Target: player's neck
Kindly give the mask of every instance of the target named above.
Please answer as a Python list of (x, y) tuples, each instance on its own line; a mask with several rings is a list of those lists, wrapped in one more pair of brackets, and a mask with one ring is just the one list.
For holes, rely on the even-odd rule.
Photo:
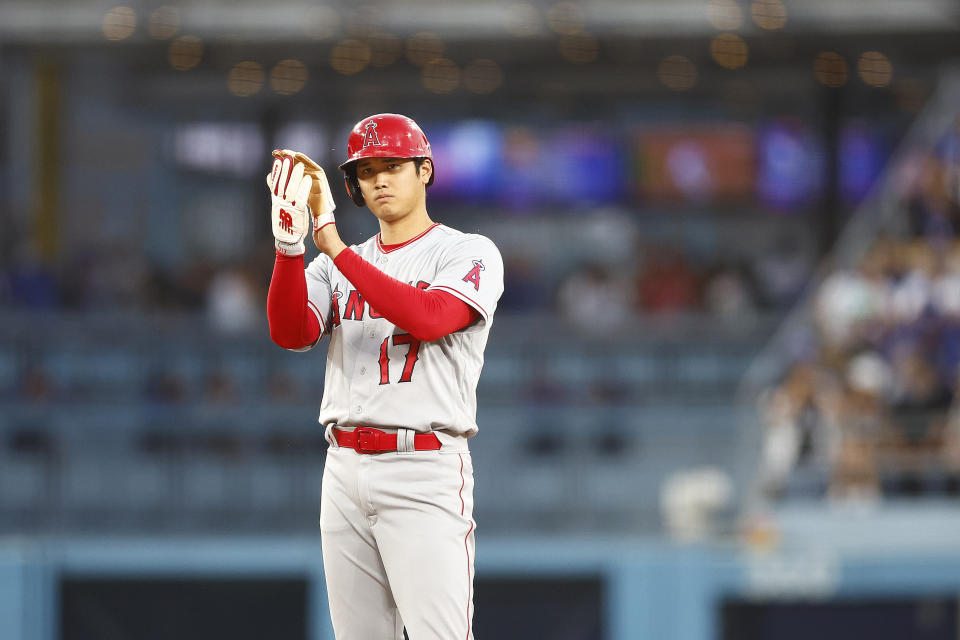
[(380, 220), (380, 241), (384, 244), (390, 245), (403, 243), (419, 235), (428, 229), (434, 224), (425, 209), (418, 211), (414, 211), (400, 219), (391, 221)]

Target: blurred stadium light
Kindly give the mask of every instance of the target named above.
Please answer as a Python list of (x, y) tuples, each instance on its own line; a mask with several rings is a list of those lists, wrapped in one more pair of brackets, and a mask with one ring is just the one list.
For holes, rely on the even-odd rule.
[[(643, 0), (569, 3), (540, 0), (527, 3), (497, 1), (438, 5), (432, 2), (365, 2), (358, 17), (404, 36), (428, 30), (450, 38), (474, 39), (499, 36), (514, 29), (517, 16), (529, 16), (529, 20), (563, 33), (576, 24), (581, 31), (637, 37), (683, 37), (709, 34), (714, 28), (732, 30), (782, 29), (796, 34), (938, 32), (950, 29), (958, 19), (956, 3), (946, 0), (913, 0), (907, 3), (894, 0), (808, 0), (784, 3), (777, 0), (759, 0), (743, 4), (741, 11), (752, 18), (738, 22), (722, 2)], [(109, 9), (101, 2), (36, 2), (0, 1), (0, 33), (7, 42), (90, 42), (103, 37), (102, 28), (109, 24), (117, 36), (136, 30), (136, 25), (152, 24), (155, 33), (174, 28), (206, 38), (230, 36), (250, 43), (306, 38), (305, 16), (321, 30), (323, 23), (331, 23), (330, 37), (359, 11), (354, 3), (332, 2), (317, 6), (294, 2), (273, 4), (269, 7), (195, 0), (176, 3), (175, 11), (145, 2), (132, 2)], [(547, 28), (519, 29), (530, 36), (547, 37)]]

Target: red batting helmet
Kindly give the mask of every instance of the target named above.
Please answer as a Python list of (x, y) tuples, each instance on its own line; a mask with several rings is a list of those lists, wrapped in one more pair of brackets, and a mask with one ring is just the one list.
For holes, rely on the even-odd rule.
[[(415, 121), (403, 115), (385, 113), (367, 117), (356, 124), (350, 134), (347, 145), (348, 159), (338, 167), (345, 172), (345, 181), (347, 189), (354, 203), (361, 207), (365, 204), (356, 175), (356, 163), (363, 158), (428, 158), (433, 162), (431, 147), (425, 135)], [(434, 176), (432, 172), (427, 187), (433, 183)]]

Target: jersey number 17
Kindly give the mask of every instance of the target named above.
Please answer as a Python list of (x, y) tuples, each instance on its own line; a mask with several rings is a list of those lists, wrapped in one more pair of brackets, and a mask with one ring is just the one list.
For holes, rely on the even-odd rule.
[(391, 338), (394, 346), (405, 345), (410, 345), (406, 355), (403, 370), (398, 382), (410, 382), (412, 377), (414, 367), (419, 358), (420, 341), (409, 334), (395, 334), (384, 339), (380, 346), (380, 356), (378, 361), (380, 366), (380, 385), (389, 384), (389, 357), (388, 353), (389, 345)]

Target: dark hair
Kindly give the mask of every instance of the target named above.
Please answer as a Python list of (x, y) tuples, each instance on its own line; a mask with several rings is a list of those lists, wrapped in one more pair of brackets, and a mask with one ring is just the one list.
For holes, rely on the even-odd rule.
[[(414, 157), (413, 160), (415, 164), (415, 170), (419, 176), (420, 169), (423, 163), (428, 158), (424, 157)], [(432, 167), (432, 158), (431, 160), (431, 169)], [(428, 187), (431, 185), (425, 185)]]

